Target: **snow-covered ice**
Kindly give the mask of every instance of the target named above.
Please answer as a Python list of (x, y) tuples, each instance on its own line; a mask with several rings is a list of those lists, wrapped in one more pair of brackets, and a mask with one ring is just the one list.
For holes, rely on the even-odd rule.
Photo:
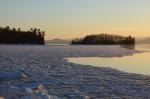
[[(9, 75), (5, 76), (2, 75), (3, 79), (0, 78), (0, 96), (4, 97), (7, 99), (11, 99), (12, 93), (19, 94), (19, 96), (15, 99), (19, 99), (18, 97), (22, 97), (20, 99), (33, 99), (33, 97), (39, 99), (47, 99), (50, 97), (49, 99), (65, 98), (70, 99), (85, 99), (92, 98), (97, 99), (95, 98), (116, 99), (124, 98), (135, 99), (145, 99), (150, 98), (150, 77), (136, 74), (131, 74), (119, 71), (114, 69), (101, 67), (96, 67), (80, 65), (69, 63), (63, 58), (76, 57), (112, 57), (116, 56), (120, 57), (126, 55), (130, 55), (141, 51), (129, 50), (116, 45), (112, 46), (111, 45), (107, 46), (103, 45), (99, 46), (72, 46), (66, 45), (58, 46), (52, 45), (54, 46), (37, 46), (39, 45), (32, 46), (28, 45), (24, 46), (20, 45), (0, 45), (0, 74), (4, 72), (7, 73), (13, 73), (10, 71), (19, 71), (22, 73), (15, 74), (15, 79), (8, 79), (2, 80)], [(23, 74), (27, 76), (23, 79), (17, 74)], [(38, 90), (40, 89), (40, 92), (34, 91), (35, 89)], [(25, 86), (25, 88), (20, 87), (21, 84), (24, 84), (21, 86)], [(7, 94), (2, 90), (6, 90)], [(23, 90), (21, 93), (18, 90)], [(33, 92), (29, 94), (28, 92)], [(8, 96), (8, 92), (10, 93)], [(29, 89), (25, 90), (22, 89)]]

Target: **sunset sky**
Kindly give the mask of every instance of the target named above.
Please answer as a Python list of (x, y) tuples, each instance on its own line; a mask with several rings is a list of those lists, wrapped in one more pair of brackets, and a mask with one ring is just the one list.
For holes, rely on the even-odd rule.
[(17, 27), (15, 28), (21, 27), (22, 30), (27, 30), (32, 27), (36, 27), (46, 31), (46, 39), (60, 38), (65, 39), (69, 39), (77, 37), (81, 37), (88, 34), (107, 33), (113, 34), (128, 35), (132, 35), (138, 37), (145, 37), (150, 36), (150, 0), (1, 0), (0, 3), (0, 26), (3, 27), (8, 26), (13, 27)]

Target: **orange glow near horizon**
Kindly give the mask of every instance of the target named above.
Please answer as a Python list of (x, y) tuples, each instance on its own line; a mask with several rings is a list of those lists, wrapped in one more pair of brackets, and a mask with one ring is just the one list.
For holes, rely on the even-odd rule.
[(37, 0), (28, 0), (24, 1), (20, 0), (11, 1), (3, 0), (4, 1), (0, 1), (0, 10), (1, 16), (0, 20), (1, 22), (1, 26), (19, 27), (22, 29), (27, 30), (31, 28), (32, 27), (40, 28), (40, 29), (45, 31), (46, 33), (46, 40), (51, 39), (57, 38), (66, 39), (70, 39), (78, 37), (82, 37), (89, 34), (97, 34), (101, 33), (116, 34), (125, 36), (130, 35), (137, 37), (150, 37), (150, 12), (149, 14), (150, 8), (150, 0), (60, 0), (43, 0), (45, 1)]

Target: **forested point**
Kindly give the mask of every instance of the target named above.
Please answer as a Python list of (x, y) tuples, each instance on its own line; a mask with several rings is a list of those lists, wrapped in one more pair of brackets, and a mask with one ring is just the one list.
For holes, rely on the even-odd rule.
[(2, 27), (0, 27), (0, 44), (39, 44), (43, 45), (45, 44), (44, 35), (45, 37), (45, 32), (40, 30), (41, 29), (33, 28), (32, 28), (28, 31), (22, 31), (20, 28), (16, 29), (17, 28), (10, 29), (10, 27), (8, 26), (4, 28)]
[(130, 36), (127, 37), (118, 35), (101, 34), (98, 34), (94, 35), (88, 35), (83, 38), (77, 38), (73, 40), (72, 40), (71, 44), (74, 45), (81, 45), (79, 44), (84, 45), (131, 45), (135, 44), (135, 38)]

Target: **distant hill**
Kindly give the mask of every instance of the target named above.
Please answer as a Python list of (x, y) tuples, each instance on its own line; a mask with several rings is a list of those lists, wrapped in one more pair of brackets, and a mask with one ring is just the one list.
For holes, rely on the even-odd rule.
[(49, 44), (70, 44), (70, 41), (72, 40), (65, 40), (57, 38), (56, 39), (48, 40), (46, 40), (46, 43)]
[[(67, 40), (56, 38), (56, 39), (48, 40), (44, 41), (48, 44), (70, 44), (71, 40)], [(141, 38), (136, 38), (136, 43), (139, 44), (150, 44), (150, 37), (145, 37)]]
[(150, 37), (147, 37), (143, 38), (137, 38), (136, 41), (137, 44), (150, 44)]

